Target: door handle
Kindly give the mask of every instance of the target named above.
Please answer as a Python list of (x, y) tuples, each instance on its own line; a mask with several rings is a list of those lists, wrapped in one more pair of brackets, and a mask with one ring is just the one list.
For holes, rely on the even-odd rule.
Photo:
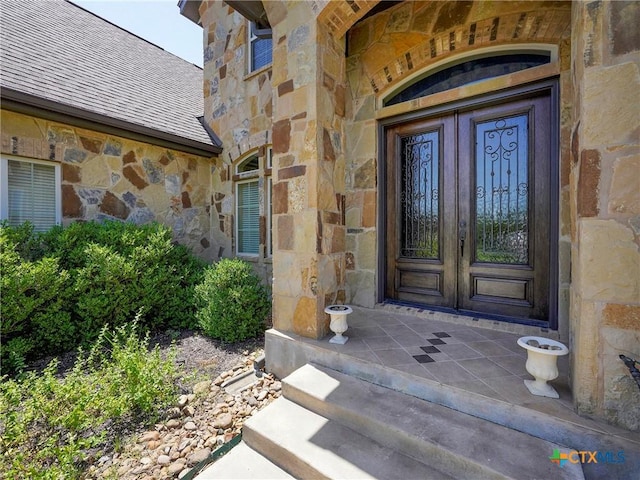
[(467, 226), (466, 221), (462, 220), (459, 224), (459, 236), (460, 248), (461, 256), (464, 256), (464, 245), (466, 236)]

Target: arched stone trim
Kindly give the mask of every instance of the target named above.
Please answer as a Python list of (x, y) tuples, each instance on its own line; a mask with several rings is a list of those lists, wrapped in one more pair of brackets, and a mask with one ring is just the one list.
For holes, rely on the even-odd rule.
[[(238, 167), (244, 162), (253, 156), (257, 156), (259, 157), (264, 155), (260, 148), (251, 148), (233, 160), (232, 165), (233, 169), (232, 172), (235, 177)], [(260, 167), (256, 167), (256, 171), (260, 170)]]
[(570, 27), (570, 16), (566, 10), (558, 9), (551, 9), (542, 11), (519, 12), (472, 22), (435, 36), (424, 42), (411, 48), (369, 77), (371, 88), (374, 93), (378, 94), (403, 80), (409, 75), (436, 61), (463, 51), (494, 45), (525, 43), (547, 43), (558, 44)]
[(258, 170), (264, 170), (271, 171), (272, 167), (271, 160), (271, 155), (270, 151), (273, 146), (271, 143), (265, 143), (247, 150), (241, 155), (234, 158), (230, 163), (232, 175), (236, 175), (236, 168), (249, 158), (255, 155), (259, 157), (262, 161)]
[(231, 164), (235, 164), (236, 161), (245, 157), (253, 150), (272, 144), (271, 134), (271, 130), (262, 130), (250, 136), (246, 136), (239, 142), (227, 150), (225, 153), (227, 163)]
[(322, 9), (318, 16), (318, 20), (327, 26), (335, 38), (340, 38), (359, 20), (363, 17), (375, 6), (379, 3), (379, 0), (326, 0), (323, 2), (316, 0), (314, 7), (321, 7)]
[(550, 58), (551, 63), (557, 62), (559, 55), (559, 49), (558, 45), (541, 43), (537, 44), (533, 43), (527, 44), (518, 43), (514, 44), (506, 44), (489, 46), (475, 50), (467, 50), (446, 56), (435, 61), (420, 69), (414, 69), (416, 71), (400, 79), (392, 87), (385, 90), (383, 94), (379, 96), (378, 101), (379, 107), (382, 108), (387, 101), (415, 83), (445, 69), (468, 61), (500, 55), (527, 53), (533, 53), (548, 54)]

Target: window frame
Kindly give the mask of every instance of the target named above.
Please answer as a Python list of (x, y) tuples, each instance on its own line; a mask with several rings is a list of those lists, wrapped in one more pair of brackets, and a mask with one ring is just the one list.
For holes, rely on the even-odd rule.
[[(243, 178), (251, 177), (259, 174), (261, 170), (261, 160), (259, 155), (257, 151), (251, 154), (246, 156), (240, 161), (239, 161), (235, 167), (234, 172), (238, 177)], [(241, 172), (240, 169), (243, 165), (255, 158), (258, 160), (258, 167), (252, 170), (244, 171)]]
[[(260, 219), (260, 180), (257, 176), (255, 177), (239, 180), (235, 182), (235, 192), (236, 196), (235, 205), (235, 252), (238, 257), (249, 257), (256, 258), (260, 257)], [(254, 182), (257, 186), (258, 192), (258, 233), (257, 231), (258, 240), (257, 253), (249, 252), (241, 252), (239, 242), (240, 235), (239, 234), (240, 224), (239, 217), (239, 186), (242, 185), (250, 184)]]
[[(272, 247), (271, 243), (272, 235), (271, 229), (272, 205), (271, 156), (272, 158), (271, 145), (253, 150), (235, 162), (233, 169), (234, 215), (234, 226), (233, 233), (234, 237), (233, 248), (235, 255), (249, 260), (270, 259), (272, 255)], [(258, 212), (258, 253), (241, 252), (239, 242), (239, 185), (256, 182), (258, 186), (259, 207)], [(258, 160), (258, 168), (248, 171), (240, 171), (242, 166), (255, 158)], [(264, 221), (265, 231), (265, 239), (261, 238), (260, 226)]]
[(265, 177), (266, 189), (265, 215), (266, 221), (266, 225), (265, 227), (266, 233), (265, 258), (271, 258), (273, 254), (272, 235), (272, 177), (270, 176)]
[[(8, 162), (13, 161), (47, 166), (54, 168), (54, 199), (55, 205), (54, 212), (55, 214), (54, 225), (60, 225), (62, 222), (62, 218), (61, 167), (60, 163), (42, 160), (26, 157), (22, 157), (11, 155), (0, 155), (0, 219), (9, 221), (9, 169)], [(28, 220), (36, 227), (32, 220)]]
[(271, 168), (272, 170), (273, 158), (273, 150), (271, 146), (267, 147), (267, 152), (266, 156), (267, 160), (266, 169), (270, 170)]
[(248, 75), (261, 70), (268, 68), (272, 65), (273, 61), (273, 37), (268, 37), (271, 42), (271, 61), (259, 67), (254, 67), (254, 44), (262, 40), (266, 40), (266, 38), (260, 38), (254, 34), (255, 23), (247, 20), (247, 69)]

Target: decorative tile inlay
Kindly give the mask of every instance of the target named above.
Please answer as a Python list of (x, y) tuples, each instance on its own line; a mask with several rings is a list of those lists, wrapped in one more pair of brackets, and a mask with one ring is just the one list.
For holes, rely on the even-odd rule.
[(426, 353), (440, 353), (440, 351), (437, 347), (433, 346), (421, 346), (423, 347), (419, 347)]
[[(434, 345), (446, 345), (446, 342), (441, 338), (449, 338), (452, 336), (445, 332), (436, 332), (431, 334), (439, 338), (427, 339), (426, 341), (432, 344), (428, 346), (420, 346), (419, 348), (427, 354), (440, 354), (443, 352)], [(414, 358), (420, 363), (429, 363), (438, 361), (437, 358), (427, 355), (414, 355)], [(440, 355), (440, 357), (444, 357), (449, 358), (445, 355)]]
[(428, 363), (435, 362), (435, 360), (428, 355), (424, 354), (426, 355), (414, 355), (413, 357), (420, 363)]

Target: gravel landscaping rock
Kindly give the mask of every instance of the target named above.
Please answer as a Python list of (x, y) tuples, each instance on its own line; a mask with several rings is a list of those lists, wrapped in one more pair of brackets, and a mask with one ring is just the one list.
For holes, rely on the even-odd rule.
[[(234, 395), (227, 394), (219, 385), (244, 372), (253, 371), (253, 361), (263, 353), (260, 340), (229, 347), (194, 333), (182, 337), (175, 343), (178, 350), (178, 360), (186, 375), (180, 380), (181, 394), (176, 397), (175, 403), (152, 428), (141, 429), (124, 439), (117, 452), (108, 452), (95, 461), (85, 473), (84, 478), (91, 479), (117, 478), (124, 480), (152, 480), (182, 478), (197, 464), (208, 457), (212, 452), (238, 435), (245, 420), (280, 396), (280, 382), (270, 374), (264, 374), (253, 384)], [(189, 380), (188, 372), (197, 371), (197, 378)]]

